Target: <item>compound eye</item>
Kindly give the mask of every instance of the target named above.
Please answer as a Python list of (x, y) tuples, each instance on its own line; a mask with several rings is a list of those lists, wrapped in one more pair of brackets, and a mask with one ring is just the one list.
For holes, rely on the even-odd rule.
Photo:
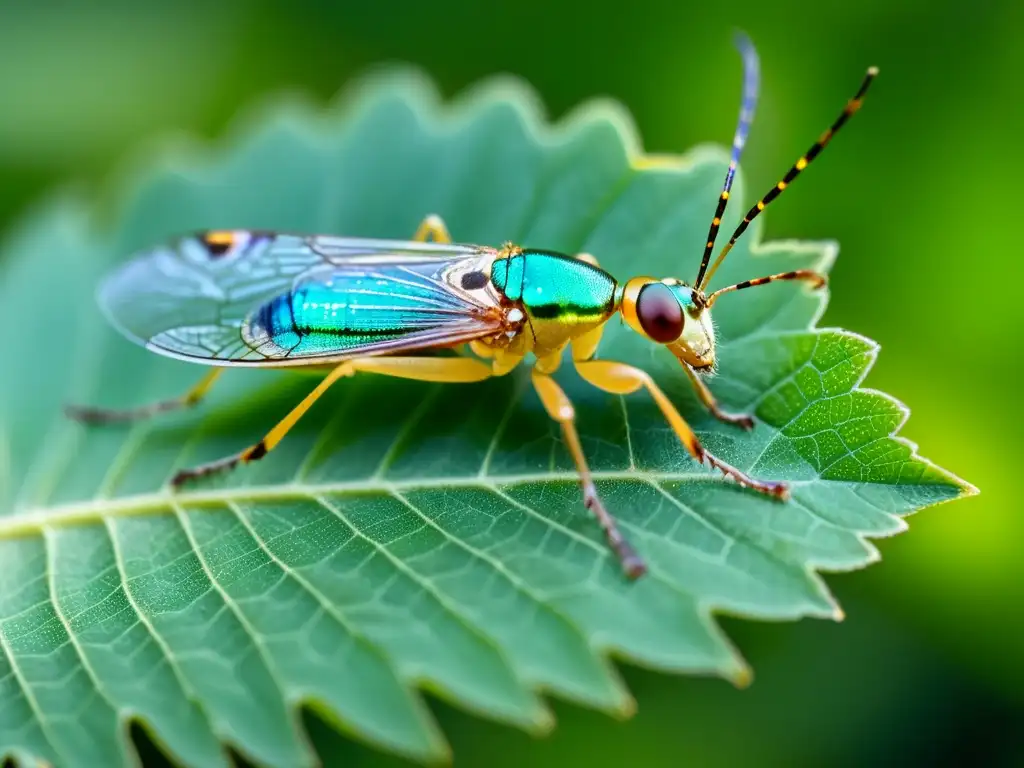
[(650, 338), (659, 343), (669, 343), (676, 340), (681, 336), (684, 325), (684, 313), (678, 299), (669, 287), (659, 282), (652, 282), (642, 288), (637, 297), (636, 312), (640, 325)]

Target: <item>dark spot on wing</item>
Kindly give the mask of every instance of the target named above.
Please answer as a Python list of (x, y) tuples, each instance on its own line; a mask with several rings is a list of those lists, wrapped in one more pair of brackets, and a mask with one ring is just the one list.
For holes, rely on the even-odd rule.
[(274, 233), (261, 230), (240, 230), (209, 230), (197, 233), (195, 237), (203, 246), (211, 259), (222, 259), (229, 256), (245, 254), (255, 245), (260, 242), (274, 237)]
[(212, 230), (201, 233), (198, 237), (212, 258), (219, 258), (230, 252), (238, 240), (236, 233), (232, 231), (222, 230)]
[(476, 290), (485, 287), (488, 282), (488, 276), (483, 272), (477, 271), (465, 273), (461, 279), (461, 285), (464, 290)]

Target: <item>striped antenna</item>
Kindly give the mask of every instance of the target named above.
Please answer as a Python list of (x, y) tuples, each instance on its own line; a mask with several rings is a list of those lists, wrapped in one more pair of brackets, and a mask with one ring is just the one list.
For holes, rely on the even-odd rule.
[(731, 156), (723, 187), (709, 231), (699, 271), (694, 285), (700, 285), (703, 277), (708, 267), (723, 215), (727, 205), (737, 166), (753, 120), (758, 94), (760, 77), (758, 56), (752, 42), (746, 34), (738, 31), (735, 36), (735, 43), (741, 54), (744, 68), (743, 91), (739, 116), (733, 140)]
[(744, 281), (715, 291), (706, 298), (705, 308), (709, 309), (721, 295), (731, 292), (767, 284), (778, 281), (789, 281), (802, 280), (811, 284), (813, 288), (820, 288), (826, 284), (825, 276), (812, 270), (801, 269)]
[(715, 262), (702, 281), (698, 280), (696, 290), (703, 290), (738, 239), (754, 219), (814, 160), (851, 116), (858, 110), (867, 91), (878, 72), (877, 67), (869, 67), (858, 91), (848, 103), (835, 121), (772, 189), (750, 209), (736, 229), (726, 246), (722, 249)]

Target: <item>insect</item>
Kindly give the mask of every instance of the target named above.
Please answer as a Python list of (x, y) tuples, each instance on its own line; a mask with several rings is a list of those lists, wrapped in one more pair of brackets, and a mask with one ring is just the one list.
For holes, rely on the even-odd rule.
[[(199, 403), (226, 367), (315, 366), (328, 370), (317, 387), (257, 443), (220, 460), (177, 472), (172, 487), (266, 457), (318, 398), (340, 379), (366, 373), (432, 382), (469, 383), (507, 374), (532, 354), (531, 381), (547, 413), (559, 426), (578, 471), (584, 505), (594, 514), (628, 578), (638, 578), (647, 566), (623, 535), (598, 495), (574, 423), (574, 407), (554, 377), (567, 349), (578, 374), (593, 386), (611, 394), (649, 393), (689, 455), (747, 488), (784, 501), (790, 493), (785, 483), (755, 479), (708, 452), (666, 395), (645, 371), (625, 363), (595, 357), (605, 324), (617, 314), (639, 335), (665, 347), (678, 361), (705, 406), (721, 421), (750, 430), (753, 418), (721, 409), (704, 380), (716, 367), (715, 335), (709, 310), (724, 294), (778, 281), (803, 281), (820, 288), (826, 277), (806, 269), (752, 279), (707, 293), (712, 276), (747, 227), (815, 158), (859, 107), (878, 69), (870, 68), (856, 93), (833, 123), (772, 189), (748, 211), (712, 265), (711, 257), (758, 98), (759, 60), (751, 43), (744, 36), (737, 41), (744, 64), (743, 96), (729, 164), (695, 282), (639, 276), (622, 283), (601, 268), (591, 254), (568, 255), (510, 244), (494, 247), (453, 243), (441, 217), (426, 216), (412, 240), (386, 240), (241, 230), (204, 231), (137, 255), (105, 280), (98, 297), (111, 322), (126, 336), (163, 355), (214, 367), (182, 397), (126, 411), (71, 406), (69, 415), (88, 422), (111, 422), (142, 418)], [(451, 357), (433, 354), (442, 349), (455, 349)]]

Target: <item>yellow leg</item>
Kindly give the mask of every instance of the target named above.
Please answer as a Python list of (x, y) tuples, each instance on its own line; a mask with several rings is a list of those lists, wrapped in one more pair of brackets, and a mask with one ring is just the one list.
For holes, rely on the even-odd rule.
[[(737, 425), (745, 429), (753, 429), (754, 421), (751, 416), (744, 414), (733, 414), (720, 408), (713, 394), (698, 374), (687, 364), (681, 361), (685, 371), (702, 402), (716, 418), (726, 423)], [(574, 362), (583, 362), (591, 360), (596, 353), (605, 327), (601, 325), (572, 341), (573, 357)], [(587, 261), (584, 257), (588, 254), (582, 254), (577, 257)], [(595, 260), (590, 262), (597, 264)]]
[(698, 374), (686, 363), (681, 361), (682, 365), (701, 401), (716, 418), (726, 423), (737, 425), (748, 430), (753, 429), (754, 421), (751, 416), (744, 414), (733, 414), (720, 408), (713, 394)]
[(571, 344), (572, 348), (572, 356), (574, 363), (579, 363), (587, 361), (594, 357), (602, 337), (604, 326), (602, 325), (589, 331), (573, 340)]
[(321, 381), (315, 389), (257, 443), (236, 454), (192, 468), (179, 471), (170, 482), (176, 487), (189, 480), (231, 469), (240, 463), (244, 464), (261, 459), (274, 449), (283, 438), (316, 401), (340, 378), (354, 375), (358, 372), (375, 373), (394, 377), (433, 382), (466, 383), (484, 380), (494, 375), (492, 367), (481, 361), (460, 357), (393, 357), (384, 356), (359, 358), (340, 363)]
[(507, 374), (521, 363), (525, 355), (501, 348), (491, 347), (478, 340), (466, 344), (472, 352), (479, 357), (490, 362), (493, 377)]
[(584, 506), (594, 514), (603, 529), (608, 544), (618, 559), (627, 577), (635, 579), (646, 573), (646, 565), (619, 530), (613, 518), (606, 509), (599, 497), (586, 461), (574, 422), (575, 414), (571, 401), (549, 374), (558, 364), (550, 358), (539, 361), (532, 371), (533, 384), (547, 412), (561, 427), (565, 441), (576, 465), (583, 496)]
[(431, 214), (424, 218), (414, 235), (413, 240), (421, 242), (425, 242), (429, 239), (439, 243), (451, 243), (452, 239), (445, 223), (441, 217), (435, 214)]
[(789, 494), (788, 487), (783, 483), (761, 481), (754, 479), (705, 450), (695, 434), (668, 398), (646, 372), (622, 363), (600, 360), (582, 361), (575, 364), (581, 377), (599, 389), (614, 394), (631, 394), (645, 387), (686, 449), (698, 462), (707, 464), (720, 470), (723, 474), (736, 480), (739, 484), (778, 499), (787, 499)]
[(65, 411), (70, 418), (87, 423), (98, 424), (137, 420), (151, 417), (161, 413), (194, 406), (202, 400), (214, 383), (225, 370), (221, 367), (213, 367), (195, 386), (182, 396), (131, 409), (118, 410), (84, 406), (66, 406)]
[(473, 353), (482, 358), (489, 359), (494, 358), (498, 351), (496, 348), (488, 346), (478, 339), (473, 341), (469, 342), (468, 346)]

